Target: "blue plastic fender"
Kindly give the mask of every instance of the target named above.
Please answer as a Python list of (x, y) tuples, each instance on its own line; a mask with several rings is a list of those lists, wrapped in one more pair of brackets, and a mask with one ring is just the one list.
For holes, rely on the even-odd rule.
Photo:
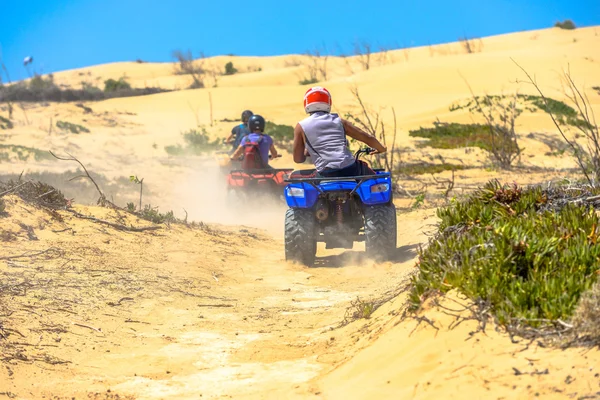
[[(308, 183), (292, 183), (285, 186), (284, 193), (287, 205), (292, 208), (312, 208), (316, 202), (318, 198), (319, 193), (317, 189), (312, 185)], [(294, 189), (304, 189), (304, 196), (292, 196)]]
[[(389, 202), (391, 198), (391, 177), (385, 177), (366, 180), (355, 190), (362, 202), (367, 205), (384, 204)], [(289, 207), (296, 208), (312, 208), (318, 199), (319, 192), (311, 183), (292, 183), (287, 185), (284, 191), (286, 201)], [(319, 188), (324, 192), (337, 191), (351, 191), (355, 189), (358, 184), (354, 181), (324, 181), (319, 184)], [(372, 186), (386, 183), (388, 186), (387, 190), (372, 193)], [(303, 192), (301, 196), (301, 189)]]
[[(386, 177), (382, 178), (371, 179), (363, 182), (357, 190), (359, 196), (364, 204), (369, 205), (384, 204), (389, 202), (391, 198), (392, 185), (390, 177)], [(372, 193), (371, 188), (375, 185), (380, 184), (388, 184), (388, 190), (381, 192)]]

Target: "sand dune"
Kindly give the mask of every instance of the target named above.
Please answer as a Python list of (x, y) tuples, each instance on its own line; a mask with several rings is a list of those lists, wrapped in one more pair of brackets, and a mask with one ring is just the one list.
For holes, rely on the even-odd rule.
[[(399, 277), (414, 268), (414, 248), (423, 242), (433, 220), (433, 209), (404, 214), (405, 223), (398, 226), (404, 257), (401, 262), (364, 266), (356, 252), (325, 257), (324, 262), (342, 263), (343, 268), (318, 268), (310, 271), (283, 262), (281, 251), (282, 210), (272, 207), (267, 217), (233, 212), (224, 205), (223, 179), (210, 155), (199, 157), (172, 157), (163, 148), (182, 142), (181, 132), (204, 128), (212, 138), (225, 138), (243, 110), (248, 108), (277, 123), (292, 125), (304, 116), (301, 99), (308, 86), (298, 83), (309, 76), (308, 65), (315, 60), (301, 54), (272, 57), (215, 56), (196, 63), (220, 72), (229, 61), (240, 71), (230, 76), (207, 77), (204, 89), (188, 89), (192, 78), (176, 74), (172, 63), (121, 62), (54, 73), (56, 83), (77, 88), (84, 82), (103, 87), (104, 80), (125, 77), (135, 87), (159, 86), (174, 92), (85, 103), (91, 112), (75, 104), (24, 104), (13, 111), (14, 128), (0, 131), (0, 143), (74, 154), (92, 170), (121, 185), (108, 193), (120, 202), (137, 201), (139, 187), (127, 181), (129, 174), (145, 177), (145, 201), (183, 216), (184, 209), (191, 219), (230, 224), (246, 224), (266, 229), (275, 239), (261, 240), (255, 253), (245, 246), (239, 254), (210, 252), (211, 262), (218, 266), (232, 290), (243, 292), (246, 303), (234, 312), (209, 314), (217, 319), (207, 324), (220, 335), (216, 343), (235, 363), (230, 371), (214, 356), (210, 363), (222, 394), (262, 398), (467, 398), (466, 392), (478, 397), (531, 398), (537, 394), (544, 398), (563, 398), (573, 393), (588, 395), (600, 391), (597, 385), (598, 352), (562, 351), (534, 346), (525, 351), (501, 332), (470, 335), (475, 326), (470, 322), (448, 331), (449, 317), (434, 308), (429, 315), (439, 323), (440, 331), (424, 326), (410, 334), (416, 322), (397, 322), (403, 296), (381, 308), (370, 321), (361, 320), (330, 334), (331, 315), (342, 316), (352, 297), (381, 294), (384, 282), (399, 283)], [(457, 172), (457, 195), (494, 177), (523, 184), (561, 178), (575, 162), (567, 155), (548, 155), (549, 146), (528, 133), (543, 133), (558, 140), (556, 128), (545, 113), (525, 111), (516, 122), (523, 151), (520, 168), (510, 171), (491, 169), (483, 151), (466, 149), (441, 150), (418, 147), (408, 131), (437, 121), (472, 122), (481, 120), (466, 110), (450, 111), (450, 105), (471, 97), (467, 81), (476, 94), (535, 93), (513, 59), (534, 75), (547, 96), (565, 101), (560, 73), (568, 67), (600, 119), (600, 93), (591, 87), (600, 85), (600, 26), (567, 31), (556, 28), (508, 34), (474, 40), (469, 54), (461, 42), (373, 53), (368, 71), (362, 67), (360, 56), (327, 58), (327, 78), (319, 83), (333, 92), (334, 110), (342, 115), (358, 108), (350, 90), (355, 85), (370, 108), (382, 111), (390, 140), (393, 107), (397, 115), (398, 141), (403, 161), (431, 160), (440, 155), (473, 168)], [(90, 381), (100, 391), (117, 384), (123, 394), (142, 393), (144, 398), (167, 396), (192, 397), (203, 372), (185, 351), (196, 340), (205, 344), (195, 354), (204, 360), (212, 350), (201, 333), (204, 321), (183, 329), (176, 315), (194, 316), (194, 297), (185, 297), (185, 310), (173, 304), (174, 298), (146, 299), (149, 305), (159, 307), (169, 326), (160, 328), (164, 337), (176, 325), (179, 337), (161, 338), (149, 327), (143, 331), (156, 350), (181, 349), (179, 368), (161, 355), (145, 353), (143, 340), (109, 357), (90, 350), (74, 357), (82, 363), (93, 356), (101, 359), (100, 365), (118, 372), (97, 379), (95, 366), (85, 364), (85, 379), (75, 380), (78, 366), (54, 370), (52, 377), (71, 377), (70, 389), (63, 394), (84, 393)], [(185, 257), (192, 253), (205, 278), (225, 297), (229, 289), (211, 276), (203, 263), (204, 246), (218, 245), (229, 249), (232, 233), (214, 238), (177, 228), (167, 233), (170, 271), (197, 273)], [(14, 151), (1, 166), (4, 173), (39, 172), (59, 174), (78, 165), (47, 159), (20, 160)], [(133, 272), (141, 267), (133, 250), (136, 238), (104, 232), (108, 240), (119, 239), (116, 250), (92, 235), (96, 226), (72, 222), (115, 260), (123, 251)], [(245, 311), (263, 319), (259, 304), (275, 300), (288, 302), (285, 317), (277, 308), (259, 327), (270, 334), (267, 341), (247, 323)], [(294, 313), (311, 296), (318, 297), (326, 317), (295, 319)], [(143, 235), (146, 258), (163, 256), (158, 237)], [(35, 394), (62, 394), (59, 382), (46, 379)], [(91, 132), (74, 134), (56, 127), (58, 120), (86, 126)], [(141, 379), (125, 362), (129, 348), (136, 350), (136, 365), (147, 374)], [(249, 375), (270, 391), (244, 391), (243, 384)], [(332, 295), (306, 294), (311, 282), (317, 282)], [(36, 382), (38, 370), (18, 367), (29, 383)], [(407, 179), (400, 181), (408, 190), (421, 187), (419, 180)], [(288, 153), (274, 166), (294, 166)], [(20, 389), (18, 379), (2, 375), (14, 390)], [(227, 331), (232, 320), (245, 342)], [(291, 287), (307, 299), (279, 293)], [(414, 200), (406, 196), (397, 200), (399, 206), (408, 207)], [(115, 326), (124, 344), (131, 333)], [(48, 234), (48, 245), (67, 240)], [(428, 191), (439, 190), (439, 185), (429, 179)], [(79, 338), (68, 354), (79, 352)], [(564, 383), (569, 375), (576, 378), (574, 385)], [(10, 199), (15, 210), (20, 208), (18, 199)], [(108, 321), (91, 313), (91, 321)], [(299, 329), (288, 320), (306, 323)], [(284, 344), (272, 330), (286, 336)], [(516, 377), (512, 366), (525, 373)], [(105, 338), (94, 338), (94, 343), (105, 343)], [(549, 374), (531, 373), (548, 368)], [(79, 195), (66, 190), (67, 198)], [(147, 365), (158, 356), (158, 365)]]

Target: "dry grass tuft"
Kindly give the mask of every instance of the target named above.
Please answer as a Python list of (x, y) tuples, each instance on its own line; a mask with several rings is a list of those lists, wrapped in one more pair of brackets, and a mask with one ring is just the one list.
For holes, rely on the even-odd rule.
[(574, 329), (579, 339), (594, 345), (600, 345), (600, 280), (594, 284), (591, 289), (583, 294), (577, 307), (574, 314), (573, 321)]

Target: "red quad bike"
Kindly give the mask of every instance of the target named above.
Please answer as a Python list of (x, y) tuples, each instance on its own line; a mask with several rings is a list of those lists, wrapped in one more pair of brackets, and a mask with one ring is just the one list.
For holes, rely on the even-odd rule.
[[(246, 162), (242, 162), (242, 169), (232, 170), (227, 176), (228, 200), (233, 203), (237, 201), (247, 201), (251, 199), (259, 199), (264, 200), (265, 197), (285, 201), (283, 195), (283, 190), (287, 183), (285, 181), (293, 169), (289, 168), (283, 169), (249, 167)], [(268, 159), (273, 159), (270, 155)]]

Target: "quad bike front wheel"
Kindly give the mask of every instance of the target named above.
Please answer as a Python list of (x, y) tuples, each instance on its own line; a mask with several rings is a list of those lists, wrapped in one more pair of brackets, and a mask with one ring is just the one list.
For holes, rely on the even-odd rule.
[(364, 220), (365, 244), (367, 256), (379, 261), (389, 260), (393, 255), (396, 249), (397, 233), (397, 229), (396, 212), (394, 204), (390, 202), (389, 204), (366, 206), (364, 212)]
[(310, 210), (296, 209), (287, 209), (285, 217), (285, 256), (287, 261), (293, 261), (301, 263), (307, 266), (312, 266), (315, 260), (317, 244), (316, 237), (316, 226), (314, 214)]

